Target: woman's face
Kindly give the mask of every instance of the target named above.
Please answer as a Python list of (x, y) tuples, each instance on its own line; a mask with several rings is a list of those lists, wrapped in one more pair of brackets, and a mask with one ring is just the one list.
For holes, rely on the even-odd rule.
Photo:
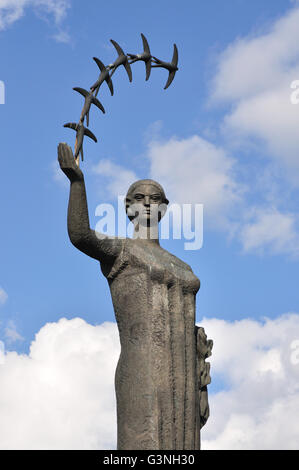
[(137, 219), (139, 223), (147, 223), (147, 225), (155, 225), (160, 221), (161, 217), (161, 208), (159, 212), (159, 207), (163, 202), (163, 197), (161, 193), (158, 188), (154, 185), (150, 184), (139, 184), (134, 190), (131, 195), (131, 199), (127, 210), (128, 214), (131, 218)]

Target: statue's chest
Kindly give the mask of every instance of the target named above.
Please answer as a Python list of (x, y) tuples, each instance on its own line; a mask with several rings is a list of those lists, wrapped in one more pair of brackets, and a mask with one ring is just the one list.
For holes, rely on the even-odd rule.
[(152, 245), (147, 245), (134, 241), (131, 243), (126, 244), (122, 257), (124, 262), (127, 266), (128, 271), (127, 274), (142, 273), (146, 274), (154, 281), (165, 284), (175, 284), (179, 283), (182, 287), (196, 292), (199, 288), (199, 280), (194, 274), (188, 265), (170, 253), (158, 246)]

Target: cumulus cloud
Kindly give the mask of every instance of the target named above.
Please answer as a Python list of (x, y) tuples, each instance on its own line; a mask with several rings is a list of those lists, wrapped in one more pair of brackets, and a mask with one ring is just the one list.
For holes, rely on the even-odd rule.
[[(232, 149), (246, 149), (247, 153), (252, 152), (250, 167), (255, 168), (256, 174), (250, 174), (249, 181), (256, 190), (256, 183), (263, 173), (272, 175), (271, 184), (262, 187), (258, 194), (260, 201), (260, 208), (245, 206), (245, 217), (240, 217), (240, 225), (237, 231), (239, 240), (242, 244), (245, 251), (276, 254), (287, 254), (297, 257), (299, 244), (298, 213), (287, 211), (281, 194), (293, 201), (298, 197), (299, 177), (299, 165), (298, 152), (299, 144), (298, 121), (299, 104), (292, 104), (298, 101), (298, 89), (293, 88), (299, 85), (299, 34), (297, 26), (299, 19), (298, 1), (286, 14), (270, 24), (262, 31), (255, 32), (246, 37), (236, 39), (219, 54), (210, 95), (211, 101), (215, 106), (221, 103), (225, 105), (223, 118), (220, 127), (226, 138), (226, 145)], [(275, 196), (272, 187), (281, 187)], [(246, 163), (239, 159), (239, 168)]]
[(232, 106), (224, 121), (225, 133), (229, 132), (245, 138), (256, 138), (268, 153), (286, 172), (287, 177), (294, 185), (299, 185), (299, 165), (297, 155), (299, 143), (298, 124), (298, 106), (291, 103), (291, 83), (299, 77), (299, 34), (297, 26), (299, 19), (299, 9), (297, 5), (285, 15), (272, 24), (270, 28), (262, 33), (239, 39), (228, 46), (220, 56), (213, 84), (212, 99), (219, 104), (219, 100)]
[(8, 297), (8, 296), (4, 289), (0, 287), (0, 305), (2, 305), (7, 301)]
[[(116, 324), (108, 322), (95, 326), (90, 325), (80, 318), (70, 320), (62, 319), (55, 323), (46, 324), (37, 334), (28, 355), (7, 352), (0, 366), (0, 449), (114, 449), (116, 445), (116, 424), (114, 374), (120, 350)], [(208, 336), (215, 341), (211, 359), (212, 381), (224, 383), (210, 397), (211, 418), (202, 430), (203, 449), (298, 449), (299, 424), (296, 419), (299, 402), (299, 314), (288, 314), (273, 320), (267, 319), (260, 322), (248, 319), (232, 323), (217, 319), (204, 319), (202, 323)]]
[(283, 253), (298, 257), (299, 253), (299, 235), (296, 226), (296, 216), (293, 214), (284, 214), (274, 207), (270, 208), (253, 208), (248, 216), (251, 220), (244, 224), (240, 232), (240, 237), (245, 251), (258, 251), (263, 254), (266, 251), (276, 254)]
[(15, 352), (7, 352), (0, 368), (0, 415), (1, 419), (0, 436), (0, 449), (114, 449), (116, 440), (116, 424), (114, 386), (114, 374), (119, 352), (119, 343), (116, 325), (108, 322), (98, 326), (91, 326), (81, 319), (76, 318), (72, 320), (61, 319), (58, 323), (47, 324), (40, 330), (32, 343), (29, 355), (20, 355)]
[(58, 30), (54, 37), (59, 42), (68, 42), (69, 39), (68, 34), (60, 29), (62, 22), (66, 15), (67, 11), (70, 7), (70, 0), (0, 0), (0, 30), (4, 30), (19, 19), (24, 16), (26, 8), (32, 7), (39, 16), (44, 14), (52, 16), (54, 18), (54, 22)]
[(211, 396), (211, 417), (203, 433), (203, 448), (211, 449), (298, 449), (299, 424), (295, 418), (299, 404), (299, 389), (298, 385), (299, 373), (299, 314), (287, 314), (273, 320), (266, 319), (262, 322), (247, 319), (232, 323), (216, 319), (205, 319), (203, 323), (208, 335), (214, 339), (213, 360), (211, 357), (212, 369), (212, 377), (222, 379), (225, 387)]

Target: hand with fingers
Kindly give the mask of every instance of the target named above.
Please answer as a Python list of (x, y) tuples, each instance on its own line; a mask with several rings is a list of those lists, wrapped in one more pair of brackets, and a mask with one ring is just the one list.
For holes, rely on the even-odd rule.
[(84, 177), (82, 172), (75, 160), (72, 149), (68, 144), (64, 143), (60, 143), (58, 147), (58, 159), (61, 169), (65, 174), (71, 182), (78, 181), (83, 181)]

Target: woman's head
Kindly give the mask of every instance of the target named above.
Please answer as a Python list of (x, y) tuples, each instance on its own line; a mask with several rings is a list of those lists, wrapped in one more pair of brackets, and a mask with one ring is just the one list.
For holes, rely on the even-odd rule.
[(144, 179), (137, 181), (130, 186), (127, 193), (125, 201), (126, 211), (130, 220), (134, 219), (138, 216), (146, 220), (151, 220), (156, 216), (158, 223), (165, 213), (169, 202), (161, 185), (155, 181), (150, 179)]

